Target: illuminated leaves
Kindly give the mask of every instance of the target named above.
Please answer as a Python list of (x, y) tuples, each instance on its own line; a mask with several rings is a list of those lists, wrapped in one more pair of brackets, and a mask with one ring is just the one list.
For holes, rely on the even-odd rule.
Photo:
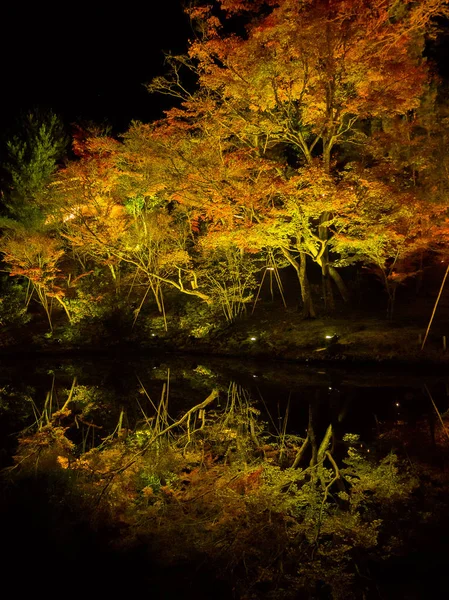
[(221, 7), (230, 14), (244, 10), (253, 11), (253, 17), (246, 29), (246, 36), (218, 34), (215, 26), (208, 30), (204, 39), (193, 42), (190, 48), (190, 56), (197, 60), (201, 88), (212, 91), (226, 103), (226, 110), (234, 113), (235, 119), (252, 125), (268, 136), (275, 136), (297, 147), (309, 161), (314, 139), (301, 139), (299, 127), (306, 126), (330, 148), (352, 129), (351, 119), (400, 114), (418, 106), (421, 93), (427, 78), (427, 68), (420, 58), (421, 38), (435, 13), (444, 11), (444, 3), (431, 0), (416, 5), (406, 4), (400, 12), (397, 3), (378, 1), (369, 5), (361, 0), (339, 1), (330, 4), (320, 1), (301, 3), (284, 0), (273, 4), (263, 16), (257, 16), (257, 4), (242, 2), (220, 2)]
[(50, 289), (55, 279), (58, 275), (57, 263), (64, 254), (59, 241), (38, 233), (24, 233), (7, 238), (3, 238), (1, 246), (5, 262), (9, 265), (9, 271), (11, 276), (25, 276), (34, 284)]
[[(61, 235), (66, 246), (87, 271), (86, 260), (109, 270), (118, 286), (122, 270), (123, 280), (152, 291), (160, 308), (164, 286), (207, 300), (219, 296), (219, 303), (237, 300), (240, 309), (252, 297), (254, 274), (269, 254), (280, 265), (290, 264), (296, 271), (304, 294), (308, 293), (306, 266), (311, 259), (321, 268), (324, 282), (338, 279), (334, 268), (359, 261), (376, 267), (387, 282), (404, 280), (414, 253), (439, 239), (440, 246), (448, 235), (445, 207), (431, 207), (435, 222), (431, 226), (426, 203), (430, 196), (445, 199), (445, 163), (442, 159), (437, 179), (430, 158), (437, 147), (436, 136), (425, 102), (432, 106), (432, 93), (422, 103), (423, 91), (429, 90), (429, 69), (422, 57), (425, 36), (432, 28), (432, 19), (446, 10), (442, 1), (344, 0), (271, 0), (265, 1), (223, 0), (188, 9), (197, 34), (186, 57), (167, 57), (173, 73), (150, 84), (149, 89), (175, 96), (182, 101), (159, 121), (151, 124), (133, 123), (119, 143), (99, 128), (75, 132), (74, 148), (77, 158), (60, 170), (47, 192), (50, 206), (46, 223)], [(181, 74), (183, 68), (192, 68), (199, 86), (194, 92), (184, 86)]]

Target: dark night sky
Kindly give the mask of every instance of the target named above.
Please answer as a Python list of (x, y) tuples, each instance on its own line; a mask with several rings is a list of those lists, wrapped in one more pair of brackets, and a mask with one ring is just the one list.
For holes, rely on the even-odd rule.
[(40, 3), (26, 4), (18, 2), (13, 6), (2, 4), (0, 9), (1, 109), (0, 123), (3, 129), (11, 125), (19, 112), (38, 106), (50, 108), (62, 115), (66, 122), (89, 120), (100, 122), (106, 119), (119, 130), (124, 130), (131, 119), (149, 120), (160, 116), (162, 108), (170, 106), (167, 99), (149, 95), (142, 83), (150, 81), (153, 76), (164, 72), (164, 52), (180, 53), (186, 50), (188, 40), (192, 35), (189, 22), (182, 10), (182, 0), (148, 0), (144, 3), (128, 2), (121, 3), (61, 4), (57, 7)]
[[(183, 0), (148, 0), (144, 3), (126, 1), (119, 4), (95, 3), (60, 4), (58, 8), (42, 3), (25, 4), (18, 2), (13, 6), (3, 2), (0, 8), (0, 90), (0, 127), (4, 135), (8, 135), (5, 130), (14, 128), (15, 117), (21, 112), (40, 106), (52, 109), (61, 115), (66, 123), (84, 120), (107, 121), (113, 125), (116, 132), (125, 130), (131, 119), (151, 120), (160, 116), (162, 108), (167, 108), (173, 103), (169, 98), (149, 95), (143, 84), (150, 81), (153, 76), (164, 72), (164, 52), (181, 53), (187, 49), (187, 40), (192, 37), (189, 21), (182, 11)], [(441, 73), (446, 80), (449, 74), (447, 23), (446, 34), (430, 54), (439, 59)]]

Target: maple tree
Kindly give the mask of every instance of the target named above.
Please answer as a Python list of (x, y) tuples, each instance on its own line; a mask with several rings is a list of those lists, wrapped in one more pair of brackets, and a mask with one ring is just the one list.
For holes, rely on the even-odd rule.
[[(258, 281), (268, 269), (293, 268), (299, 280), (303, 316), (314, 317), (317, 312), (307, 272), (312, 263), (321, 269), (324, 307), (332, 310), (335, 285), (345, 301), (349, 295), (339, 269), (359, 261), (372, 269), (381, 277), (392, 309), (397, 284), (423, 269), (418, 264), (427, 250), (445, 252), (449, 228), (445, 197), (447, 170), (444, 154), (439, 149), (442, 136), (429, 64), (423, 59), (425, 37), (433, 31), (434, 18), (446, 12), (445, 2), (434, 0), (419, 2), (380, 0), (241, 1), (219, 0), (208, 5), (196, 5), (187, 11), (196, 25), (197, 37), (191, 41), (187, 57), (169, 57), (172, 73), (153, 80), (148, 89), (175, 96), (180, 102), (155, 124), (133, 123), (120, 142), (99, 129), (75, 130), (73, 149), (77, 158), (67, 163), (38, 194), (42, 228), (29, 235), (49, 236), (64, 253), (65, 278), (72, 289), (67, 307), (77, 294), (71, 284), (96, 269), (112, 280), (115, 296), (133, 296), (136, 319), (149, 293), (164, 316), (164, 289), (195, 297), (220, 310), (229, 322), (238, 317), (255, 298)], [(198, 78), (196, 92), (184, 87), (181, 69), (190, 68)], [(428, 157), (438, 154), (438, 165)]]
[(262, 158), (257, 161), (248, 149), (236, 148), (206, 115), (200, 122), (198, 115), (191, 114), (187, 121), (184, 114), (175, 110), (170, 112), (165, 120), (155, 126), (134, 125), (125, 137), (125, 155), (129, 156), (132, 173), (125, 174), (133, 180), (133, 187), (143, 194), (142, 181), (149, 178), (147, 186), (155, 191), (152, 202), (158, 197), (159, 208), (165, 205), (173, 219), (184, 226), (185, 241), (182, 246), (189, 252), (194, 288), (206, 294), (212, 303), (218, 302), (228, 320), (233, 320), (251, 299), (256, 283), (252, 274), (257, 268), (255, 254), (267, 248), (267, 241), (257, 224), (272, 213), (276, 187), (281, 181), (272, 164)]
[(117, 152), (119, 144), (114, 139), (103, 137), (88, 137), (86, 140), (75, 134), (74, 149), (79, 158), (69, 164), (58, 172), (49, 189), (52, 196), (52, 208), (47, 217), (47, 221), (60, 230), (60, 234), (68, 241), (78, 257), (89, 257), (108, 266), (114, 281), (117, 281), (119, 264), (107, 249), (115, 244), (124, 230), (123, 210), (117, 188), (118, 174), (114, 169), (114, 156)]
[(149, 292), (153, 295), (160, 312), (164, 312), (163, 286), (168, 286), (188, 295), (193, 295), (207, 302), (210, 298), (198, 288), (189, 251), (189, 237), (190, 227), (180, 211), (172, 211), (169, 206), (170, 197), (163, 193), (165, 185), (161, 165), (165, 163), (162, 150), (156, 155), (153, 148), (148, 149), (148, 140), (139, 139), (130, 130), (124, 145), (106, 136), (90, 137), (77, 143), (76, 148), (80, 158), (60, 171), (54, 183), (55, 211), (53, 217), (59, 224), (61, 234), (86, 268), (88, 260), (108, 268), (117, 286), (129, 286), (129, 292), (143, 288), (144, 292), (136, 317)]
[(26, 301), (27, 307), (34, 293), (46, 313), (50, 328), (53, 329), (52, 318), (52, 304), (53, 298), (61, 305), (71, 322), (71, 315), (64, 299), (65, 293), (60, 284), (64, 281), (57, 282), (61, 275), (58, 265), (64, 254), (60, 240), (51, 237), (42, 232), (28, 231), (24, 229), (19, 229), (3, 237), (1, 241), (1, 249), (3, 253), (3, 259), (7, 265), (10, 276), (15, 277), (22, 277), (28, 280), (30, 288)]
[[(292, 0), (253, 2), (227, 0), (190, 9), (189, 14), (200, 23), (201, 36), (190, 44), (189, 57), (170, 61), (175, 65), (172, 77), (158, 78), (150, 85), (150, 91), (160, 91), (182, 98), (184, 106), (171, 112), (171, 117), (201, 129), (208, 119), (208, 130), (220, 138), (220, 148), (227, 154), (226, 144), (256, 160), (282, 163), (276, 166), (279, 177), (289, 180), (298, 175), (302, 178), (296, 204), (301, 206), (301, 234), (297, 231), (292, 248), (282, 250), (290, 262), (301, 261), (294, 267), (301, 273), (305, 288), (305, 253), (321, 266), (326, 299), (333, 305), (329, 278), (335, 279), (340, 289), (345, 290), (329, 257), (330, 226), (344, 201), (334, 191), (336, 185), (321, 189), (314, 176), (318, 167), (328, 179), (338, 179), (341, 166), (338, 162), (342, 147), (352, 144), (360, 151), (366, 142), (365, 123), (371, 120), (403, 115), (419, 107), (422, 94), (428, 84), (429, 72), (422, 55), (425, 34), (432, 26), (432, 19), (446, 10), (445, 2), (430, 0), (419, 3), (378, 1), (367, 3), (362, 0), (297, 2)], [(199, 93), (190, 94), (180, 84), (179, 65), (188, 65), (198, 75)], [(306, 208), (309, 198), (313, 198), (314, 207)], [(311, 176), (308, 185), (303, 184), (307, 175)], [(308, 199), (303, 193), (304, 187), (308, 189)]]
[(397, 286), (409, 278), (418, 275), (420, 253), (430, 246), (435, 229), (432, 223), (432, 217), (424, 203), (411, 192), (369, 177), (370, 173), (365, 173), (361, 176), (354, 172), (347, 172), (341, 187), (346, 187), (347, 205), (347, 214), (342, 212), (334, 227), (334, 234), (331, 241), (332, 249), (339, 254), (340, 264), (350, 264), (354, 262), (361, 262), (369, 266), (382, 282), (388, 298), (387, 315), (392, 317)]

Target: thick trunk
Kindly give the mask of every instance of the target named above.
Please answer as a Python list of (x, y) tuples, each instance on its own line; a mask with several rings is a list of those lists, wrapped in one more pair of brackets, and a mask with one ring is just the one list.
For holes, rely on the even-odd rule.
[(387, 294), (387, 319), (391, 320), (393, 317), (394, 307), (395, 301), (396, 287), (395, 283), (391, 283), (388, 277), (388, 275), (384, 270), (382, 273), (384, 282), (385, 290)]
[(300, 284), (302, 300), (303, 304), (303, 310), (302, 308), (304, 318), (315, 318), (316, 316), (309, 281), (307, 275), (306, 264), (307, 266), (306, 256), (303, 252), (300, 255), (300, 262), (298, 274)]
[(314, 308), (311, 290), (307, 275), (306, 262), (306, 253), (300, 253), (300, 259), (299, 266), (297, 261), (286, 248), (282, 249), (282, 250), (289, 263), (293, 266), (297, 274), (300, 286), (301, 295), (303, 307), (302, 310), (302, 314), (303, 318), (315, 318), (316, 314)]
[(349, 302), (349, 292), (346, 285), (337, 270), (333, 267), (329, 265), (329, 274), (332, 279), (336, 285), (344, 302)]
[(389, 288), (388, 295), (387, 316), (389, 320), (393, 319), (394, 310), (395, 306), (396, 286), (392, 287)]
[(334, 298), (329, 271), (328, 257), (326, 256), (327, 250), (323, 256), (322, 263), (322, 290), (325, 309), (332, 312), (335, 308)]
[[(328, 236), (329, 234), (327, 226), (319, 225), (319, 237), (326, 245), (323, 253), (321, 257), (322, 281), (323, 298), (326, 311), (327, 310), (333, 311), (334, 307), (334, 299), (329, 270), (329, 256), (327, 244)], [(326, 212), (321, 215), (320, 222), (323, 223), (329, 221), (329, 213)]]

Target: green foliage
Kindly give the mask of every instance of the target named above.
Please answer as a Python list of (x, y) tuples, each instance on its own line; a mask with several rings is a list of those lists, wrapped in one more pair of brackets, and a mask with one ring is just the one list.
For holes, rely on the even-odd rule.
[(131, 333), (132, 329), (132, 314), (130, 308), (130, 303), (126, 296), (117, 294), (106, 271), (100, 269), (79, 280), (73, 287), (69, 288), (65, 302), (71, 317), (71, 322), (60, 326), (57, 331), (57, 335), (64, 343), (88, 345), (97, 343), (99, 339), (110, 339), (114, 337), (122, 337)]
[(141, 482), (142, 480), (143, 489), (147, 488), (151, 488), (151, 494), (157, 494), (160, 490), (162, 484), (160, 478), (156, 475), (152, 473), (141, 473), (140, 476)]
[(257, 284), (255, 276), (258, 268), (252, 256), (242, 253), (237, 247), (228, 246), (219, 249), (212, 253), (208, 253), (207, 260), (204, 265), (206, 269), (207, 288), (214, 305), (220, 308), (227, 322), (231, 323), (246, 312), (247, 305), (252, 301)]
[(65, 153), (68, 142), (61, 120), (54, 113), (42, 114), (30, 112), (24, 119), (21, 125), (21, 130), (11, 139), (6, 144), (8, 157), (5, 167), (10, 179), (10, 188), (8, 196), (7, 205), (9, 212), (13, 218), (30, 223), (42, 218), (41, 210), (45, 201), (41, 195), (52, 174), (56, 171), (59, 162)]
[(129, 199), (125, 203), (125, 208), (129, 214), (136, 218), (142, 211), (145, 205), (145, 199), (141, 196), (137, 196)]
[(182, 309), (182, 314), (180, 317), (179, 323), (180, 327), (191, 335), (196, 338), (205, 338), (218, 327), (220, 320), (215, 307), (194, 300), (186, 303)]
[(369, 461), (354, 448), (350, 447), (348, 451), (348, 455), (344, 460), (346, 467), (342, 470), (342, 474), (351, 486), (351, 498), (354, 509), (359, 509), (362, 505), (365, 512), (372, 507), (372, 503), (378, 503), (386, 508), (389, 504), (405, 502), (412, 492), (418, 485), (417, 479), (410, 474), (406, 466), (400, 463), (397, 456), (391, 453), (377, 462), (373, 460)]
[(2, 286), (3, 290), (0, 299), (0, 326), (6, 326), (10, 325), (19, 326), (24, 325), (30, 322), (32, 316), (27, 312), (26, 303), (26, 286), (22, 283), (16, 280), (14, 281), (2, 282)]

